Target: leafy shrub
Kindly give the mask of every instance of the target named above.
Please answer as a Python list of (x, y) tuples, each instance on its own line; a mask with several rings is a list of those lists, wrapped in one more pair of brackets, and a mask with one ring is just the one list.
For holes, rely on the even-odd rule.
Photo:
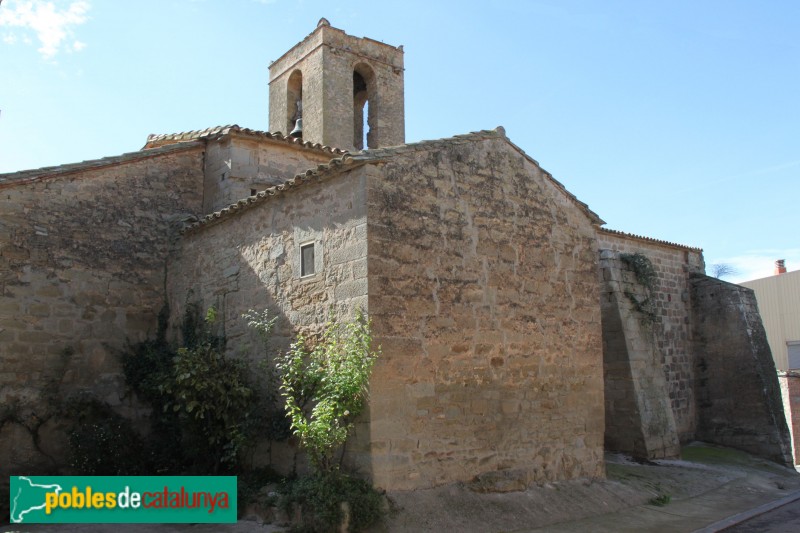
[(651, 505), (662, 507), (668, 505), (671, 501), (671, 495), (667, 494), (662, 494), (658, 496), (650, 499), (648, 502)]
[(131, 346), (123, 356), (123, 368), (128, 385), (152, 407), (151, 424), (152, 430), (148, 445), (152, 468), (155, 473), (179, 473), (233, 471), (244, 448), (252, 439), (256, 431), (258, 394), (249, 381), (250, 369), (245, 361), (227, 357), (224, 352), (225, 339), (212, 333), (217, 314), (213, 307), (206, 312), (205, 318), (200, 317), (200, 306), (189, 304), (181, 329), (186, 346), (176, 349), (166, 343), (164, 331), (167, 325), (160, 322), (159, 333), (156, 340), (147, 341)]
[(256, 311), (251, 309), (242, 315), (242, 318), (246, 320), (249, 327), (255, 330), (263, 342), (264, 348), (264, 358), (267, 362), (269, 358), (269, 343), (271, 335), (278, 317), (269, 318), (269, 313), (266, 309), (261, 312)]
[(290, 421), (280, 394), (280, 380), (276, 372), (276, 368), (270, 361), (271, 350), (269, 346), (271, 335), (278, 317), (270, 317), (268, 309), (260, 312), (251, 309), (242, 315), (248, 326), (256, 331), (263, 345), (263, 356), (259, 364), (262, 374), (259, 381), (262, 385), (260, 392), (260, 404), (257, 410), (258, 416), (252, 421), (259, 426), (259, 432), (269, 439), (275, 441), (286, 440), (291, 434)]
[(152, 404), (163, 402), (164, 397), (161, 389), (161, 385), (168, 375), (172, 373), (172, 368), (175, 351), (164, 342), (150, 340), (128, 346), (128, 351), (122, 356), (122, 365), (127, 385), (142, 399)]
[(194, 348), (180, 348), (173, 360), (173, 375), (161, 385), (161, 389), (166, 395), (165, 410), (171, 410), (179, 416), (184, 434), (184, 448), (204, 466), (211, 466), (216, 473), (222, 467), (231, 470), (236, 465), (240, 450), (248, 442), (247, 423), (256, 399), (253, 389), (248, 382), (248, 365), (242, 360), (229, 358), (209, 343), (202, 343)]
[(332, 472), (297, 479), (286, 483), (283, 488), (282, 505), (287, 513), (291, 515), (292, 509), (299, 505), (302, 509), (302, 525), (295, 525), (293, 531), (306, 532), (319, 532), (338, 531), (344, 517), (341, 504), (347, 502), (350, 508), (350, 531), (361, 531), (378, 521), (382, 515), (382, 496), (368, 482), (336, 472)]
[(367, 396), (367, 389), (372, 368), (379, 353), (371, 349), (370, 323), (359, 308), (354, 321), (339, 325), (333, 318), (329, 321), (319, 342), (313, 344), (301, 335), (287, 353), (279, 359), (277, 365), (281, 375), (281, 391), (284, 397), (292, 428), (309, 455), (312, 464), (319, 472), (329, 472), (336, 468), (333, 459), (334, 452), (344, 444), (353, 426), (353, 421), (363, 410)]
[[(212, 306), (202, 318), (199, 305), (189, 304), (181, 328), (185, 345), (177, 349), (166, 342), (168, 307), (164, 307), (159, 314), (159, 326), (156, 339), (130, 345), (122, 355), (122, 365), (127, 384), (140, 398), (151, 406), (151, 430), (146, 440), (139, 437), (128, 421), (118, 415), (107, 405), (97, 400), (74, 402), (68, 416), (77, 422), (71, 440), (74, 467), (87, 474), (108, 472), (158, 474), (216, 473), (237, 471), (243, 450), (261, 433), (275, 440), (289, 436), (289, 424), (284, 408), (276, 409), (278, 384), (274, 375), (260, 390), (251, 383), (251, 368), (245, 360), (225, 356), (225, 337), (214, 333), (217, 312)], [(266, 347), (275, 320), (264, 313), (245, 317), (258, 331)]]

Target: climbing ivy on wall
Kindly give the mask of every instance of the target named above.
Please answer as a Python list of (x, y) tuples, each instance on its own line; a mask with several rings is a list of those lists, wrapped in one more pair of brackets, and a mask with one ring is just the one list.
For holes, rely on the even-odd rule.
[(654, 290), (657, 279), (657, 275), (650, 259), (641, 253), (627, 254), (620, 254), (620, 260), (624, 262), (634, 273), (639, 283), (650, 291)]
[[(199, 305), (188, 305), (181, 328), (184, 340), (183, 346), (173, 346), (166, 341), (166, 310), (159, 315), (159, 330), (155, 339), (131, 345), (122, 355), (123, 372), (128, 386), (151, 407), (151, 430), (146, 438), (139, 437), (127, 422), (100, 401), (87, 398), (72, 404), (76, 426), (71, 433), (72, 465), (86, 475), (150, 473), (177, 474), (235, 472), (239, 470), (243, 453), (270, 424), (265, 418), (272, 415), (285, 420), (285, 413), (263, 409), (263, 393), (251, 380), (254, 374), (246, 360), (228, 356), (225, 351), (225, 337), (215, 334), (216, 309), (210, 307), (203, 316)], [(106, 445), (117, 433), (122, 439), (111, 447)], [(110, 456), (110, 447), (116, 451)]]
[(650, 259), (641, 253), (627, 254), (624, 253), (619, 256), (621, 261), (627, 265), (634, 274), (638, 283), (646, 289), (646, 296), (641, 301), (632, 291), (625, 291), (626, 296), (645, 321), (653, 323), (659, 320), (654, 308), (653, 297), (657, 280), (657, 275)]
[(258, 428), (259, 410), (259, 395), (250, 377), (252, 373), (245, 360), (228, 356), (225, 352), (225, 338), (213, 333), (216, 329), (217, 312), (212, 306), (203, 316), (198, 305), (188, 305), (182, 326), (184, 345), (176, 349), (160, 340), (139, 344), (122, 358), (127, 384), (152, 406), (153, 435), (156, 440), (177, 439), (178, 447), (172, 447), (171, 454), (178, 457), (183, 470), (204, 472), (235, 471), (243, 450), (255, 439)]

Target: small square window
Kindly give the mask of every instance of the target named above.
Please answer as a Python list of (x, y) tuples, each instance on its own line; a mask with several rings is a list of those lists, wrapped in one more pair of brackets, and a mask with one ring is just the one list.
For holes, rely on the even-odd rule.
[(250, 191), (250, 196), (255, 196), (257, 193), (257, 189), (251, 188)]
[(301, 250), (301, 276), (309, 276), (315, 274), (315, 263), (314, 244), (310, 242), (309, 244), (301, 245), (300, 252)]

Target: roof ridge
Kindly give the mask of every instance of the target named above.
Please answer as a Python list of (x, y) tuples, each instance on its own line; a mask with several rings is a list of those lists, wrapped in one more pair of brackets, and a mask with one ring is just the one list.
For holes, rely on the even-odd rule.
[(581, 201), (548, 171), (541, 167), (538, 161), (529, 156), (526, 152), (508, 138), (504, 126), (498, 126), (491, 130), (481, 130), (468, 133), (455, 135), (450, 137), (431, 140), (426, 140), (396, 146), (365, 150), (355, 153), (370, 160), (411, 152), (423, 150), (454, 142), (471, 142), (489, 139), (503, 139), (515, 150), (541, 170), (546, 179), (550, 180), (554, 185), (581, 209), (594, 224), (600, 225), (605, 223), (587, 204)]
[(392, 146), (368, 149), (353, 153), (353, 155), (359, 155), (371, 160), (393, 155), (426, 149), (437, 146), (437, 145), (454, 141), (476, 141), (488, 139), (505, 137), (505, 130), (501, 125), (496, 128), (491, 130), (483, 130), (475, 131), (464, 134), (459, 134), (448, 137), (424, 140)]
[(241, 127), (235, 124), (211, 127), (200, 130), (193, 130), (168, 134), (149, 134), (143, 149), (151, 149), (169, 143), (208, 139), (233, 133), (253, 137), (266, 138), (298, 146), (303, 148), (316, 150), (338, 155), (349, 153), (347, 150), (320, 144), (285, 135), (281, 132), (270, 132)]
[(704, 250), (701, 248), (682, 244), (659, 239), (621, 231), (603, 227), (600, 227), (599, 230), (608, 234), (633, 238), (648, 242), (691, 250), (699, 252)]
[(190, 130), (179, 132), (164, 134), (149, 134), (147, 137), (147, 143), (149, 143), (164, 140), (192, 140), (206, 137), (229, 130), (232, 128), (238, 128), (238, 125), (232, 124), (225, 125), (209, 127), (204, 129)]

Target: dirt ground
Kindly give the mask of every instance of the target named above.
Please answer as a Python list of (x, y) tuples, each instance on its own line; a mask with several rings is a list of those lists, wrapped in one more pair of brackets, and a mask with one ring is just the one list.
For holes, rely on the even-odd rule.
[[(400, 532), (526, 532), (539, 530), (551, 532), (694, 531), (722, 519), (800, 491), (800, 473), (732, 449), (696, 444), (684, 448), (681, 460), (638, 463), (620, 455), (607, 455), (607, 479), (559, 482), (515, 492), (497, 493), (480, 492), (480, 485), (467, 483), (409, 492), (395, 492), (387, 494), (388, 515), (384, 522), (372, 528), (371, 533)], [(0, 528), (0, 532), (38, 533), (49, 532), (177, 533), (248, 532), (268, 533), (285, 530), (274, 525), (242, 520), (233, 525), (86, 525), (7, 525)]]
[(697, 444), (683, 448), (682, 460), (637, 463), (621, 455), (607, 454), (607, 480), (584, 480), (554, 483), (520, 492), (485, 494), (474, 492), (467, 483), (421, 491), (389, 494), (393, 509), (388, 520), (374, 532), (458, 531), (463, 532), (523, 532), (542, 528), (547, 531), (691, 531), (740, 512), (800, 490), (800, 473), (732, 449)]

